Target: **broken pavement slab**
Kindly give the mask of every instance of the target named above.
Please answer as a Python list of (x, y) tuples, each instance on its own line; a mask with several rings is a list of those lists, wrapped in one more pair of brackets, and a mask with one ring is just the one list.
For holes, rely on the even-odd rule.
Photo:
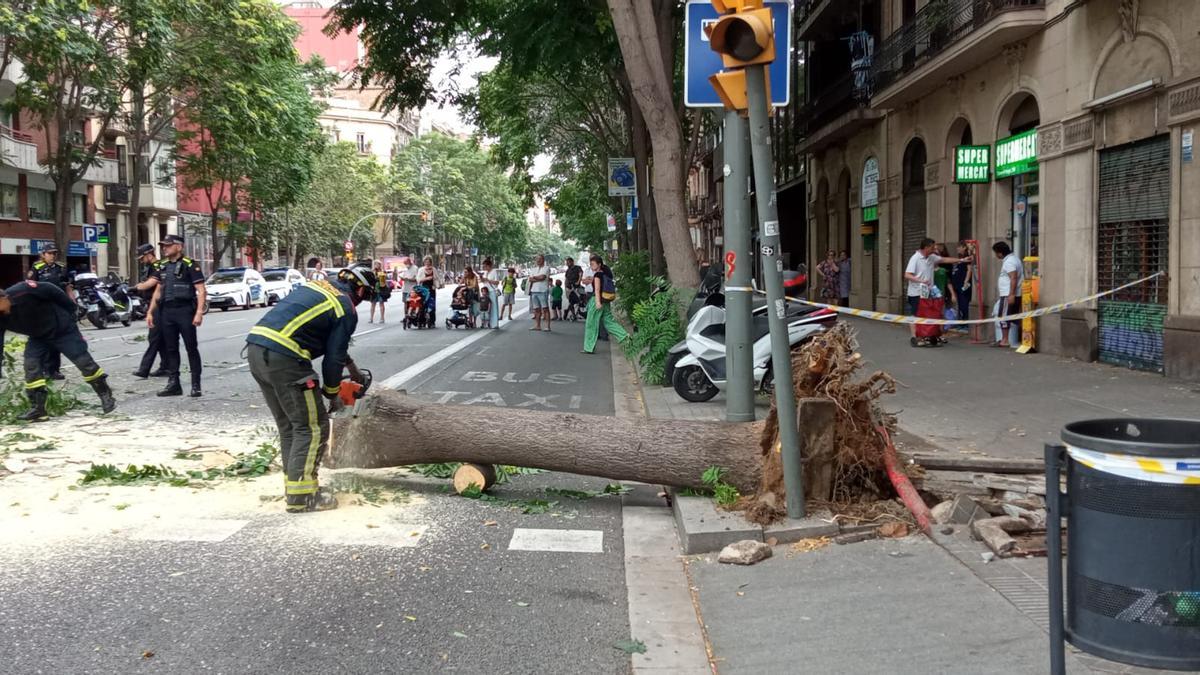
[(805, 519), (787, 519), (765, 527), (747, 521), (740, 513), (721, 510), (710, 497), (680, 495), (676, 491), (671, 501), (682, 553), (690, 555), (719, 551), (730, 544), (747, 539), (765, 542), (773, 538), (776, 544), (790, 544), (801, 540), (838, 535), (842, 530), (827, 511), (817, 512)]

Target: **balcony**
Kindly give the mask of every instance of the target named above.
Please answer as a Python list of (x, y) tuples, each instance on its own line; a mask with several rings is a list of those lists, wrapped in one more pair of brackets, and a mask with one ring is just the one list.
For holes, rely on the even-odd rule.
[(796, 35), (796, 40), (811, 40), (827, 37), (836, 30), (839, 24), (845, 22), (848, 18), (858, 15), (858, 3), (847, 3), (843, 0), (796, 0), (794, 7), (798, 29)]
[(32, 136), (26, 133), (0, 125), (0, 166), (10, 166), (15, 168), (19, 171), (32, 172), (38, 172), (42, 170), (38, 162), (38, 156), (37, 147)]
[(1045, 0), (934, 0), (918, 12), (912, 19), (886, 39), (875, 55), (872, 71), (875, 95), (871, 103), (876, 108), (892, 108), (916, 100), (943, 85), (947, 79), (977, 67), (997, 56), (1002, 47), (1025, 38), (1039, 31), (1045, 24)]
[(118, 163), (115, 152), (105, 151), (103, 154), (97, 155), (95, 163), (87, 168), (82, 178), (83, 182), (95, 184), (113, 184), (119, 182)]
[(141, 209), (159, 212), (177, 212), (177, 194), (174, 186), (148, 185), (144, 184), (140, 186), (139, 201)]
[(865, 87), (866, 73), (847, 72), (830, 85), (819, 89), (799, 112), (801, 123), (801, 132), (804, 139), (799, 148), (799, 152), (816, 152), (853, 134), (863, 127), (872, 124), (882, 116), (882, 112), (871, 109), (867, 104), (867, 93), (869, 89)]

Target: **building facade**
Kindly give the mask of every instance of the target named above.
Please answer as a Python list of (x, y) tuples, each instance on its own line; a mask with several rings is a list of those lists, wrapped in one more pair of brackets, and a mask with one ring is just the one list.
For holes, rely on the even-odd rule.
[[(1040, 280), (1040, 306), (1074, 300), (1161, 272), (1165, 275), (1111, 297), (1039, 319), (1036, 346), (1041, 351), (1200, 379), (1200, 189), (1200, 170), (1192, 157), (1192, 130), (1200, 121), (1200, 3), (1159, 0), (867, 0), (848, 26), (840, 2), (810, 1), (799, 35), (810, 42), (810, 68), (816, 71), (821, 51), (851, 64), (850, 96), (810, 128), (805, 148), (809, 167), (810, 258), (847, 242), (855, 263), (851, 305), (898, 312), (904, 297), (903, 267), (925, 236), (941, 242), (977, 241), (981, 252), (985, 317), (995, 301), (997, 262), (989, 250), (996, 241), (1008, 241)], [(810, 100), (836, 93), (836, 77), (809, 92)]]

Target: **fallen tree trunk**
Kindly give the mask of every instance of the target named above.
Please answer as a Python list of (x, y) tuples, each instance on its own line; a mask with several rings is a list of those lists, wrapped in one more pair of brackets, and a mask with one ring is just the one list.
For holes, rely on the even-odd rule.
[(744, 493), (753, 492), (760, 483), (762, 468), (762, 422), (734, 423), (619, 418), (600, 416), (428, 403), (395, 391), (383, 390), (368, 397), (358, 417), (334, 419), (334, 445), (325, 465), (334, 468), (380, 468), (422, 463), (465, 462), (486, 465), (502, 464), (682, 487), (702, 487), (701, 475), (711, 465), (724, 468), (723, 480)]

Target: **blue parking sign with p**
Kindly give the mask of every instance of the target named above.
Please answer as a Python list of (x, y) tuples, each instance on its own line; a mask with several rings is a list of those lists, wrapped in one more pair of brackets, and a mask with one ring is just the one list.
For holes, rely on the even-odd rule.
[[(721, 56), (712, 50), (703, 28), (719, 19), (720, 15), (708, 0), (689, 0), (686, 6), (685, 22), (684, 85), (684, 102), (686, 107), (723, 107), (722, 102), (707, 79), (724, 68)], [(790, 103), (791, 81), (791, 3), (787, 0), (767, 0), (763, 5), (771, 10), (775, 31), (776, 59), (768, 66), (771, 100), (773, 106), (786, 106)]]

